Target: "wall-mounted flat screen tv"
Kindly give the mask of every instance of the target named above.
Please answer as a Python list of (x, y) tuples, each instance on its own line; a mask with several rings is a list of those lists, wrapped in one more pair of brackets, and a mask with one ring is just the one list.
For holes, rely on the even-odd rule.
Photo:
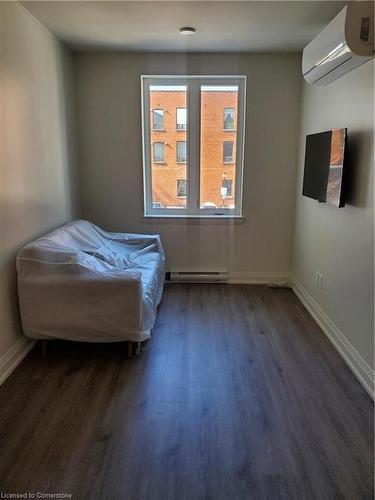
[(321, 202), (326, 202), (336, 207), (343, 207), (345, 204), (344, 182), (345, 164), (345, 152), (347, 141), (347, 128), (342, 128), (314, 134), (307, 135), (306, 140), (303, 188), (302, 193), (303, 195)]

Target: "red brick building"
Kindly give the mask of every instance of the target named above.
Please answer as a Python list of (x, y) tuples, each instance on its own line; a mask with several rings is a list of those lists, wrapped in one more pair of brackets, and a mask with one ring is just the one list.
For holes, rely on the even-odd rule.
[[(187, 142), (186, 92), (175, 90), (151, 90), (150, 95), (150, 106), (152, 185), (152, 199), (154, 207), (185, 207), (187, 191), (187, 156), (188, 150)], [(221, 91), (211, 87), (211, 90), (201, 90), (201, 101), (200, 202), (201, 207), (230, 207), (234, 206), (237, 108), (237, 91)]]

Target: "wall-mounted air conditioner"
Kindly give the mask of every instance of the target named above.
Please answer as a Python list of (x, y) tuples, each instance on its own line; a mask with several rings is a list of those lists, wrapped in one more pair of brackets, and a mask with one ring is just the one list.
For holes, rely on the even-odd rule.
[(303, 51), (302, 69), (304, 78), (310, 83), (321, 85), (325, 85), (329, 83), (374, 57), (374, 2), (358, 1), (349, 4), (320, 32), (318, 36), (309, 43)]

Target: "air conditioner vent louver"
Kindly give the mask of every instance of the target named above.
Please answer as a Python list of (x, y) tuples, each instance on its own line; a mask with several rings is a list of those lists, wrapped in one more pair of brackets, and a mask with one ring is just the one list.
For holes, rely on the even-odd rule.
[(167, 273), (166, 277), (168, 281), (175, 283), (223, 283), (227, 282), (228, 278), (228, 273), (225, 271), (204, 271), (200, 272), (180, 271), (178, 272), (173, 272)]

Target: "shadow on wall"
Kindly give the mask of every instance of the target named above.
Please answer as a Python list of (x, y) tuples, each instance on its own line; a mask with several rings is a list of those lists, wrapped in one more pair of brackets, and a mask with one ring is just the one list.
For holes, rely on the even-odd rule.
[(0, 238), (0, 357), (16, 342), (21, 333), (16, 284), (16, 254), (22, 246), (76, 216), (78, 207), (75, 149), (73, 58), (69, 51), (45, 28), (17, 2), (5, 2), (2, 33), (1, 84), (1, 108), (6, 126), (1, 129)]
[[(0, 260), (0, 274), (1, 278), (0, 285), (0, 295), (2, 298), (2, 305), (1, 303), (2, 311), (1, 324), (6, 325), (14, 331), (21, 333), (21, 324), (18, 303), (18, 294), (13, 292), (16, 288), (16, 276), (15, 261), (13, 255)], [(0, 340), (0, 357), (2, 350), (2, 343)]]
[(370, 130), (362, 132), (353, 132), (348, 134), (347, 165), (347, 170), (345, 182), (346, 186), (346, 203), (357, 208), (366, 208), (368, 205), (368, 198), (369, 184), (372, 180), (369, 178), (370, 170), (367, 165), (371, 165), (372, 159), (373, 132)]
[[(50, 214), (50, 218), (57, 217), (56, 207), (49, 205), (44, 205), (30, 202), (26, 204), (17, 203), (9, 200), (5, 202), (4, 197), (1, 201), (1, 208), (3, 212), (1, 224), (0, 292), (1, 302), (1, 310), (0, 325), (3, 335), (0, 336), (0, 355), (6, 347), (4, 335), (12, 332), (17, 335), (22, 334), (22, 330), (19, 309), (17, 287), (17, 282), (16, 259), (19, 249), (30, 242), (44, 235), (56, 227), (60, 225), (60, 223), (51, 225), (50, 223), (43, 229), (40, 228), (40, 222), (46, 214)], [(6, 218), (4, 214), (10, 215)], [(61, 220), (61, 224), (65, 222)]]
[[(62, 154), (64, 158), (64, 164), (66, 167), (63, 173), (64, 189), (65, 200), (70, 209), (71, 214), (78, 215), (80, 211), (79, 190), (79, 178), (77, 156), (77, 141), (76, 118), (75, 116), (76, 110), (73, 61), (67, 54), (67, 49), (61, 48), (55, 62), (55, 71), (58, 76), (57, 80), (58, 118), (58, 122), (60, 125), (60, 136), (63, 149)], [(70, 65), (67, 72), (66, 65)]]

